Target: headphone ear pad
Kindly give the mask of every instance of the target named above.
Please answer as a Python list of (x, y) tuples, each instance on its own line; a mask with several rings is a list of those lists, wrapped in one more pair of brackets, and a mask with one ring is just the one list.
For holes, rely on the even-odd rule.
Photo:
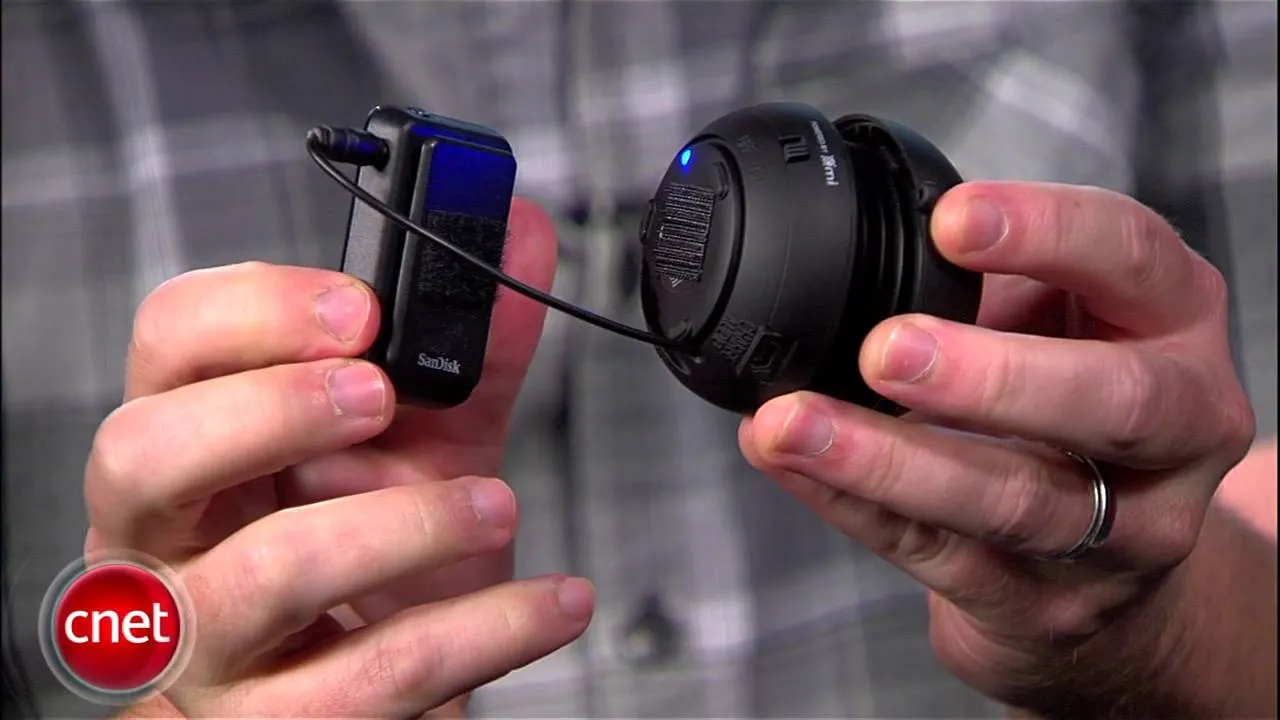
[(888, 414), (899, 415), (905, 410), (869, 389), (858, 370), (861, 345), (874, 327), (890, 317), (911, 313), (925, 314), (964, 323), (976, 322), (983, 285), (983, 275), (952, 264), (937, 249), (930, 232), (933, 208), (944, 193), (964, 180), (938, 147), (913, 130), (898, 123), (864, 115), (845, 115), (834, 122), (850, 153), (855, 177), (855, 199), (859, 228), (852, 239), (865, 263), (856, 263), (838, 335), (808, 389)]
[(910, 281), (901, 286), (899, 292), (905, 296), (905, 306), (897, 308), (895, 313), (922, 313), (963, 323), (976, 322), (983, 286), (983, 275), (954, 265), (938, 251), (931, 234), (932, 213), (939, 199), (948, 191), (963, 182), (961, 175), (939, 148), (911, 128), (896, 122), (863, 115), (848, 115), (834, 122), (848, 143), (868, 143), (879, 150), (885, 159), (887, 179), (893, 182), (904, 213), (904, 246), (911, 250), (903, 264)]

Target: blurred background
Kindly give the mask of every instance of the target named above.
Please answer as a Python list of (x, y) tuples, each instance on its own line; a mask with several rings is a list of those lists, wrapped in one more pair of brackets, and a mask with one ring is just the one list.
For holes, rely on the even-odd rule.
[[(555, 293), (629, 322), (639, 322), (634, 251), (638, 214), (674, 153), (699, 127), (737, 106), (777, 99), (813, 103), (831, 116), (871, 112), (905, 122), (938, 143), (966, 177), (1094, 184), (1137, 195), (1174, 220), (1190, 242), (1227, 272), (1233, 292), (1237, 363), (1258, 411), (1260, 434), (1276, 433), (1276, 3), (1236, 2), (343, 2), (3, 3), (3, 392), (5, 649), (19, 658), (47, 716), (86, 716), (103, 712), (79, 703), (52, 679), (35, 643), (39, 600), (55, 574), (80, 553), (85, 530), (80, 474), (97, 424), (118, 402), (132, 311), (164, 279), (193, 268), (250, 260), (337, 267), (349, 202), (303, 155), (302, 134), (315, 123), (357, 124), (374, 104), (407, 104), (489, 125), (509, 137), (520, 162), (519, 191), (546, 204), (561, 223), (561, 263)], [(710, 702), (681, 706), (679, 673), (638, 680), (624, 630), (642, 596), (625, 578), (647, 577), (688, 551), (649, 539), (657, 521), (698, 503), (727, 526), (750, 525), (751, 511), (775, 500), (733, 456), (735, 420), (690, 398), (665, 374), (650, 349), (572, 323), (554, 312), (520, 406), (509, 464), (526, 516), (519, 552), (522, 575), (573, 567), (600, 583), (601, 610), (581, 653), (608, 674), (592, 692), (548, 680), (573, 663), (554, 658), (495, 694), (494, 713), (539, 714), (544, 706), (606, 716), (648, 712), (632, 695), (670, 693), (673, 708), (701, 707), (706, 714), (769, 714), (767, 707)], [(763, 677), (833, 634), (870, 649), (858, 661), (886, 678), (920, 675), (902, 695), (951, 685), (937, 669), (905, 663), (886, 647), (923, 643), (923, 605), (902, 611), (845, 608), (777, 636), (794, 638), (763, 661), (765, 650), (715, 647), (715, 626), (687, 649), (687, 676), (706, 679), (725, 655)], [(686, 578), (665, 586), (669, 614), (719, 600), (720, 569), (702, 573), (710, 587)], [(796, 512), (779, 522), (775, 537), (795, 538), (808, 558), (838, 546), (827, 536), (806, 540), (814, 521)], [(839, 581), (861, 589), (884, 583), (885, 599), (911, 588), (886, 569)], [(743, 505), (724, 505), (702, 479), (726, 475)], [(640, 510), (627, 514), (605, 499), (641, 498)], [(854, 634), (844, 612), (879, 618)], [(893, 700), (879, 700), (875, 714), (895, 715)], [(575, 505), (561, 500), (575, 492), (591, 499)]]

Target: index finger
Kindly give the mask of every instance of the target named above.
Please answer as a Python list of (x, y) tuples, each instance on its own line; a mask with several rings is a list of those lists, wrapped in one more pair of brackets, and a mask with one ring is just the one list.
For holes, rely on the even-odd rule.
[[(367, 350), (381, 328), (377, 301), (366, 284), (334, 270), (249, 263), (193, 271), (168, 281), (151, 293), (137, 311), (126, 371), (126, 400), (163, 392), (198, 381), (274, 365), (340, 357), (354, 357)], [(481, 385), (476, 395), (515, 396), (539, 335), (545, 308), (499, 288)], [(529, 201), (517, 197), (511, 206), (503, 265), (505, 272), (539, 288), (549, 288), (556, 264), (555, 232), (545, 214)]]
[(378, 331), (378, 316), (372, 292), (356, 279), (332, 270), (274, 265), (256, 261), (191, 271), (161, 284), (142, 302), (135, 316), (126, 366), (125, 401), (158, 394), (201, 381), (276, 365), (355, 356), (366, 349)]
[(1156, 212), (1121, 194), (1098, 188), (1042, 183), (974, 182), (958, 186), (940, 199), (932, 218), (933, 237), (940, 252), (955, 263), (980, 272), (1031, 277), (1079, 296), (1090, 314), (1111, 325), (1141, 334), (1155, 334), (1183, 328), (1222, 310), (1224, 286), (1220, 273), (1184, 243), (1170, 224)]

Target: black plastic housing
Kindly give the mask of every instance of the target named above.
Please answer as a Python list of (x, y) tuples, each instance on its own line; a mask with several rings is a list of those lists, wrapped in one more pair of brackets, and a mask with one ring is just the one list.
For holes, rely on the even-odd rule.
[[(402, 402), (433, 408), (455, 407), (467, 400), (481, 379), (497, 287), (496, 282), (433, 243), (407, 233), (361, 201), (353, 200), (341, 269), (371, 286), (381, 305), (381, 331), (365, 358), (386, 370)], [(410, 108), (379, 106), (369, 113), (364, 130), (388, 142), (389, 158), (380, 167), (360, 167), (356, 183), (389, 206), (494, 267), (502, 266), (517, 165), (509, 143), (492, 129)]]
[(858, 353), (871, 328), (893, 315), (917, 312), (971, 324), (976, 318), (982, 287), (982, 275), (954, 266), (938, 253), (929, 235), (930, 216), (936, 200), (962, 177), (934, 145), (906, 127), (870, 116), (848, 115), (831, 122), (812, 106), (788, 103), (768, 103), (735, 111), (709, 124), (680, 151), (662, 179), (641, 229), (642, 254), (641, 299), (649, 330), (666, 338), (685, 338), (693, 350), (682, 352), (658, 349), (664, 363), (686, 387), (713, 405), (748, 415), (770, 398), (806, 389), (893, 415), (902, 409), (871, 391), (859, 373)]

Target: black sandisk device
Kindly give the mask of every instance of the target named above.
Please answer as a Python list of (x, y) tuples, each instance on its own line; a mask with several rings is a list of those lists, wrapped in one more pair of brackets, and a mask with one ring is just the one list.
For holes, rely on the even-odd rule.
[[(497, 282), (464, 263), (448, 250), (404, 230), (365, 202), (353, 200), (340, 270), (366, 282), (377, 295), (382, 312), (380, 333), (365, 358), (385, 369), (402, 402), (437, 408), (453, 407), (466, 401), (480, 381), (497, 289)], [(404, 107), (380, 106), (370, 111), (363, 132), (384, 142), (377, 163), (359, 165), (356, 184), (382, 203), (495, 268), (502, 265), (517, 166), (510, 144), (497, 132), (489, 128)]]

